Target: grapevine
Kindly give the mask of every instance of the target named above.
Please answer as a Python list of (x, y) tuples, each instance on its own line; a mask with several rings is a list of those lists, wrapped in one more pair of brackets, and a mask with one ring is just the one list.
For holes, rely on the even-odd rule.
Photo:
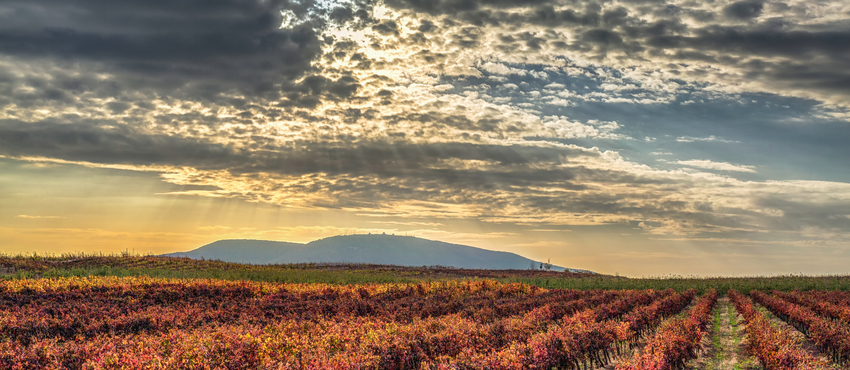
[(755, 308), (752, 301), (742, 294), (734, 290), (730, 290), (728, 294), (736, 309), (744, 318), (747, 324), (746, 331), (749, 341), (749, 350), (757, 357), (767, 370), (807, 369), (812, 370), (828, 369), (827, 363), (812, 356), (800, 347), (799, 343), (793, 338), (789, 332), (773, 327), (767, 318)]

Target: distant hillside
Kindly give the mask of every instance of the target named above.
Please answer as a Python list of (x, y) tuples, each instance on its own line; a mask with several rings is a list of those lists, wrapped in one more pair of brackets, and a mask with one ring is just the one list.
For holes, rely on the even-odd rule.
[[(410, 266), (446, 266), (471, 269), (529, 269), (532, 262), (539, 267), (540, 263), (513, 253), (493, 251), (479, 248), (407, 236), (375, 235), (351, 235), (330, 237), (303, 244), (297, 243), (255, 240), (220, 240), (191, 251), (166, 254), (165, 256), (212, 259), (230, 262), (258, 264), (314, 263), (333, 262), (358, 263)], [(564, 267), (552, 266), (552, 270), (563, 271)], [(568, 269), (573, 272), (590, 272), (585, 270)]]

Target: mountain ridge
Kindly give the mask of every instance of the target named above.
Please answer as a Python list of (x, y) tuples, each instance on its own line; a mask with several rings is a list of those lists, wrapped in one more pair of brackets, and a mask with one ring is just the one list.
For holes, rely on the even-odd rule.
[[(184, 257), (196, 259), (213, 259), (229, 262), (259, 264), (318, 263), (360, 263), (405, 266), (440, 266), (470, 269), (488, 269), (497, 270), (514, 269), (519, 270), (539, 267), (542, 263), (510, 252), (494, 251), (481, 248), (409, 236), (378, 234), (354, 234), (328, 237), (305, 243), (251, 239), (223, 239), (205, 245), (190, 251), (162, 254), (169, 257)], [(592, 271), (551, 265), (554, 271), (588, 272)]]

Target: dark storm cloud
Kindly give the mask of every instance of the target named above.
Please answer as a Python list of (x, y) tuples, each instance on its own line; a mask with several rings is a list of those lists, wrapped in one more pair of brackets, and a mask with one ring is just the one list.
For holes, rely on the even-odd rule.
[(679, 50), (673, 55), (684, 60), (697, 60), (718, 63), (727, 63), (736, 67), (743, 68), (751, 79), (760, 79), (768, 83), (780, 83), (790, 87), (818, 90), (828, 94), (837, 92), (846, 97), (850, 97), (850, 75), (846, 67), (850, 61), (850, 30), (818, 31), (790, 31), (778, 29), (747, 29), (734, 27), (712, 26), (695, 31), (695, 36), (666, 35), (646, 38), (646, 45), (658, 50)]
[(286, 99), (281, 105), (285, 107), (292, 106), (312, 108), (319, 104), (321, 100), (333, 100), (335, 101), (348, 98), (355, 94), (361, 86), (355, 78), (351, 76), (344, 76), (335, 80), (319, 75), (312, 75), (305, 78), (300, 82), (296, 84), (286, 85), (282, 94)]
[[(317, 17), (310, 1), (301, 3), (284, 0), (225, 0), (117, 1), (95, 0), (58, 1), (46, 0), (10, 0), (0, 6), (0, 54), (14, 58), (21, 63), (55, 63), (70, 74), (109, 73), (108, 80), (91, 79), (75, 86), (80, 90), (99, 93), (102, 97), (114, 96), (103, 85), (115, 86), (119, 90), (145, 91), (156, 96), (172, 96), (197, 100), (221, 100), (220, 93), (236, 92), (259, 98), (278, 99), (281, 90), (300, 91), (306, 89), (292, 82), (314, 71), (310, 63), (320, 57), (322, 41), (318, 33), (324, 25), (323, 18)], [(73, 93), (73, 86), (51, 86), (54, 96), (45, 97), (56, 101), (64, 93)], [(281, 29), (283, 11), (296, 20), (286, 28)], [(305, 87), (315, 95), (306, 101), (317, 98), (315, 85)], [(330, 91), (331, 95), (344, 96), (338, 91)]]
[(582, 41), (607, 46), (618, 46), (623, 44), (623, 40), (621, 36), (615, 32), (607, 30), (601, 29), (594, 29), (586, 32), (581, 37)]
[(746, 1), (739, 1), (726, 6), (723, 10), (724, 15), (730, 18), (744, 20), (756, 17), (760, 15), (764, 5), (762, 1), (744, 0)]
[(421, 21), (420, 22), (420, 26), (418, 27), (418, 31), (425, 33), (429, 32), (437, 28), (437, 26), (432, 22), (427, 20), (423, 20)]
[[(271, 202), (279, 191), (262, 186), (281, 187), (276, 182), (262, 183), (262, 175), (281, 176), (305, 176), (305, 180), (286, 186), (286, 191), (308, 194), (335, 194), (316, 207), (372, 207), (378, 202), (413, 200), (486, 207), (492, 216), (482, 215), (482, 220), (503, 218), (506, 210), (520, 210), (527, 214), (556, 215), (580, 214), (633, 219), (675, 219), (697, 229), (747, 228), (762, 229), (765, 225), (831, 225), (837, 228), (847, 228), (846, 205), (822, 206), (775, 198), (765, 198), (759, 206), (784, 210), (785, 216), (764, 216), (745, 209), (730, 208), (716, 209), (715, 204), (695, 205), (693, 201), (669, 197), (692, 185), (681, 179), (647, 176), (616, 169), (593, 168), (571, 162), (601, 160), (599, 151), (578, 148), (512, 145), (479, 145), (468, 143), (416, 143), (367, 140), (344, 143), (300, 140), (282, 146), (270, 137), (254, 136), (233, 146), (193, 138), (145, 133), (135, 128), (106, 121), (78, 121), (68, 117), (64, 122), (46, 121), (38, 122), (0, 121), (0, 155), (11, 157), (45, 157), (72, 161), (143, 166), (187, 167), (210, 171), (226, 171), (236, 179), (256, 179), (255, 191), (241, 196)], [(208, 185), (217, 184), (212, 174), (206, 173), (192, 183)]]
[[(599, 184), (630, 184), (635, 187), (672, 186), (676, 181), (643, 177), (622, 171), (587, 168), (581, 165), (562, 167), (577, 159), (599, 159), (600, 152), (578, 148), (508, 145), (479, 145), (467, 143), (423, 143), (364, 141), (345, 144), (329, 142), (301, 141), (285, 146), (277, 146), (272, 138), (253, 136), (249, 147), (228, 145), (184, 137), (143, 133), (133, 128), (101, 121), (59, 122), (46, 121), (34, 123), (4, 120), (0, 124), (0, 154), (13, 158), (42, 157), (107, 164), (146, 166), (187, 167), (210, 171), (226, 171), (237, 178), (251, 178), (261, 174), (276, 176), (331, 176), (328, 180), (288, 186), (288, 191), (340, 194), (339, 198), (327, 199), (327, 207), (364, 206), (370, 202), (390, 200), (413, 200), (486, 205), (495, 212), (502, 207), (532, 209), (548, 212), (582, 212), (630, 215), (638, 217), (682, 214), (681, 207), (667, 201), (642, 209), (628, 202), (647, 202), (657, 195), (630, 196), (627, 203), (615, 195), (604, 196), (596, 191)], [(590, 191), (570, 197), (548, 195), (548, 191), (540, 192), (534, 187), (545, 187), (569, 192)], [(274, 193), (259, 191), (249, 196), (270, 201)], [(465, 166), (470, 161), (484, 164)]]
[[(372, 174), (385, 177), (435, 177), (431, 167), (446, 160), (468, 160), (485, 161), (509, 171), (540, 165), (556, 165), (573, 157), (596, 156), (596, 153), (578, 149), (524, 146), (479, 145), (462, 143), (446, 143), (422, 144), (369, 141), (347, 144), (310, 141), (300, 141), (291, 146), (276, 146), (272, 141), (259, 136), (252, 137), (251, 145), (238, 147), (185, 137), (145, 133), (129, 126), (103, 121), (81, 121), (72, 123), (49, 121), (31, 123), (3, 119), (0, 123), (0, 154), (11, 157), (42, 157), (107, 164), (170, 166), (188, 166), (209, 170), (228, 170), (234, 173), (272, 173), (282, 175), (302, 175), (316, 173), (336, 175), (363, 175)], [(545, 175), (554, 179), (564, 179), (564, 175), (551, 170)], [(451, 175), (452, 170), (442, 170), (443, 178), (464, 177)]]
[(381, 34), (386, 36), (391, 35), (399, 36), (397, 23), (393, 21), (386, 21), (373, 26), (372, 25), (372, 29)]
[(485, 6), (501, 8), (526, 7), (530, 5), (543, 4), (553, 2), (550, 0), (387, 0), (386, 4), (392, 7), (404, 9), (410, 9), (421, 12), (426, 12), (432, 14), (452, 14), (463, 11), (474, 11)]
[[(760, 83), (770, 90), (791, 88), (805, 90), (833, 101), (850, 101), (850, 76), (846, 67), (850, 61), (850, 32), (845, 21), (818, 21), (809, 5), (790, 6), (758, 0), (746, 0), (721, 4), (672, 3), (665, 1), (623, 1), (616, 3), (601, 1), (586, 2), (451, 0), (442, 1), (390, 0), (386, 3), (395, 9), (439, 15), (444, 28), (451, 28), (455, 31), (446, 35), (455, 40), (454, 44), (464, 48), (482, 46), (481, 40), (468, 36), (467, 26), (499, 28), (498, 42), (487, 46), (508, 54), (523, 52), (533, 53), (548, 44), (569, 60), (575, 52), (585, 58), (600, 60), (610, 56), (639, 63), (651, 60), (660, 62), (685, 63), (699, 62), (728, 67), (739, 70), (743, 79)], [(528, 25), (537, 25), (552, 29), (527, 35), (528, 31), (513, 31)], [(433, 22), (422, 23), (424, 31), (433, 29)], [(675, 64), (669, 64), (672, 73), (681, 73)], [(738, 25), (730, 26), (727, 20), (732, 20)], [(835, 97), (829, 95), (837, 92), (842, 95)]]
[(553, 7), (548, 5), (539, 7), (534, 10), (528, 21), (533, 24), (537, 24), (553, 26), (559, 26), (565, 24), (590, 25), (596, 25), (600, 22), (599, 5), (594, 3), (588, 3), (583, 13), (577, 12), (571, 9), (558, 11)]
[(665, 36), (654, 38), (648, 40), (650, 45), (661, 48), (686, 48), (699, 50), (732, 51), (750, 55), (777, 56), (803, 60), (819, 55), (840, 60), (850, 60), (850, 30), (814, 32), (805, 31), (751, 30), (727, 27), (715, 26), (699, 30), (695, 37), (675, 36)]
[(202, 168), (211, 163), (217, 163), (221, 166), (235, 165), (241, 159), (235, 151), (225, 146), (206, 143), (188, 138), (164, 135), (145, 135), (126, 125), (111, 125), (107, 122), (60, 123), (48, 121), (31, 123), (12, 120), (1, 120), (0, 125), (0, 154), (12, 157), (31, 156), (53, 158), (71, 161), (82, 161), (105, 164), (150, 165), (177, 165), (181, 163)]

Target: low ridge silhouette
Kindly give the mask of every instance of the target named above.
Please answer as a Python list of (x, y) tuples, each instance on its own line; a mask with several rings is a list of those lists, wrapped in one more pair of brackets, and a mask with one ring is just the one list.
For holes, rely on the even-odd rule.
[[(259, 240), (222, 240), (211, 243), (191, 251), (165, 254), (164, 256), (212, 259), (230, 262), (258, 264), (317, 263), (360, 263), (407, 266), (441, 266), (472, 269), (528, 269), (534, 264), (535, 268), (539, 268), (541, 263), (510, 252), (502, 252), (408, 236), (373, 234), (335, 236), (317, 240), (305, 244), (299, 243)], [(562, 271), (566, 268), (552, 265), (551, 270)], [(572, 272), (590, 272), (586, 270), (568, 269)]]

